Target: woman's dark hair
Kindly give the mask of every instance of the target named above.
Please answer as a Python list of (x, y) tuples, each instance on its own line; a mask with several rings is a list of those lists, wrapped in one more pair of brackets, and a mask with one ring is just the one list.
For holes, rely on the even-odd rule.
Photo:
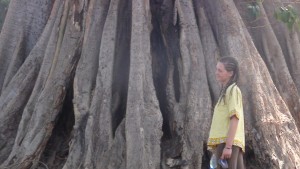
[[(221, 57), (218, 61), (221, 63), (223, 63), (226, 71), (230, 72), (231, 70), (233, 73), (233, 74), (231, 78), (226, 85), (227, 86), (223, 86), (222, 91), (221, 89), (220, 96), (222, 100), (225, 96), (227, 88), (234, 83), (237, 83), (239, 76), (239, 67), (238, 62), (235, 58), (231, 57)], [(224, 100), (225, 102), (225, 99)]]

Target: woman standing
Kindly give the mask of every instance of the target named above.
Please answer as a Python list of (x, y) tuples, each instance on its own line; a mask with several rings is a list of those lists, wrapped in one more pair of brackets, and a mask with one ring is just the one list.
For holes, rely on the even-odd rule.
[[(214, 109), (213, 117), (210, 130), (208, 142), (208, 150), (214, 150), (217, 160), (222, 159), (226, 159), (228, 163), (229, 169), (244, 169), (243, 154), (245, 151), (244, 117), (242, 99), (242, 95), (240, 90), (236, 83), (238, 79), (239, 75), (238, 61), (232, 57), (222, 57), (218, 62), (216, 68), (216, 77), (222, 88), (218, 101)], [(217, 168), (221, 168), (219, 164)]]

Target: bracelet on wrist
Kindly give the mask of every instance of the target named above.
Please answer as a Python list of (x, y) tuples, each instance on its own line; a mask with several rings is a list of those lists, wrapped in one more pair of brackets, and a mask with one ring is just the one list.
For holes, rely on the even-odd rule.
[(224, 147), (227, 149), (233, 149), (230, 147)]

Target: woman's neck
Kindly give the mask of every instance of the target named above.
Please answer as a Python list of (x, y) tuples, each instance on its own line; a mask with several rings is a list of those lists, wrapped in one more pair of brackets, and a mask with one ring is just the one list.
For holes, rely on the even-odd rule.
[(224, 87), (229, 83), (230, 79), (227, 80), (221, 83), (222, 87)]

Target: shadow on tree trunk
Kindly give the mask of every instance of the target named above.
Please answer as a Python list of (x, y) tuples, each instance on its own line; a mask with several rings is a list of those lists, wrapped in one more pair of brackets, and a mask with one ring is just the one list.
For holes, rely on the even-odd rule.
[[(246, 133), (246, 151), (245, 156), (247, 168), (299, 168), (299, 123), (299, 79), (297, 75), (299, 64), (299, 38), (297, 32), (290, 32), (272, 17), (272, 1), (266, 0), (258, 3), (263, 17), (250, 23), (246, 2), (227, 0), (143, 0), (65, 0), (44, 1), (38, 0), (19, 1), (12, 0), (0, 38), (0, 168), (20, 169), (31, 168), (55, 168), (72, 169), (76, 168), (93, 169), (180, 169), (187, 168), (191, 169), (208, 168), (210, 154), (207, 150), (206, 143), (211, 122), (213, 106), (219, 96), (219, 87), (214, 76), (217, 59), (224, 56), (233, 56), (240, 62), (241, 76), (239, 83), (243, 96)], [(261, 25), (267, 25), (259, 29), (253, 28)], [(296, 9), (300, 9), (299, 5), (293, 4)]]

